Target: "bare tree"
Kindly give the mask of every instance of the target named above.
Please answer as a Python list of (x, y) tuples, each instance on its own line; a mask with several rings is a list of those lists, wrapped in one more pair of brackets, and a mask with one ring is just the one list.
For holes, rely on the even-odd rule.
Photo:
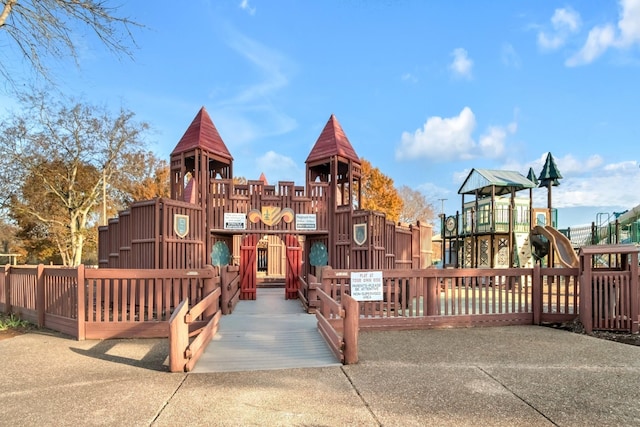
[[(61, 59), (72, 58), (78, 66), (78, 51), (77, 40), (80, 38), (78, 32), (81, 28), (89, 29), (108, 49), (117, 55), (132, 57), (130, 46), (135, 46), (135, 41), (131, 31), (133, 27), (143, 27), (142, 25), (124, 17), (117, 16), (118, 7), (109, 7), (107, 1), (85, 0), (0, 0), (0, 28), (38, 75), (43, 76), (49, 83), (53, 81), (49, 68), (46, 64), (46, 57)], [(0, 73), (11, 84), (15, 86), (17, 78), (8, 68), (5, 62), (6, 58), (0, 58)], [(8, 50), (3, 46), (2, 51), (6, 56)]]
[(403, 202), (403, 206), (400, 215), (400, 222), (414, 224), (418, 221), (432, 224), (436, 216), (434, 207), (429, 203), (426, 200), (425, 196), (420, 192), (412, 189), (407, 186), (401, 186), (398, 192)]

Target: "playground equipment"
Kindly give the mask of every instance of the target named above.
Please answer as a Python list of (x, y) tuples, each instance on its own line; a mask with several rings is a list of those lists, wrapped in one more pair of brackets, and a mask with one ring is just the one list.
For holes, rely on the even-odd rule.
[[(222, 266), (237, 262), (240, 267), (241, 299), (255, 299), (259, 273), (269, 272), (270, 259), (282, 260), (286, 298), (298, 298), (299, 278), (317, 274), (316, 269), (327, 265), (342, 269), (363, 269), (424, 268), (431, 265), (431, 244), (432, 226), (425, 224), (403, 226), (395, 224), (381, 213), (361, 209), (361, 165), (360, 160), (335, 116), (331, 115), (306, 160), (306, 181), (304, 186), (297, 186), (292, 182), (280, 182), (276, 185), (268, 185), (265, 179), (239, 184), (233, 181), (233, 158), (204, 107), (198, 113), (170, 155), (171, 199), (159, 199), (133, 203), (128, 210), (109, 220), (109, 225), (99, 229), (99, 267), (121, 268), (174, 269), (202, 268), (207, 265)], [(280, 247), (279, 252), (270, 254), (270, 247)], [(273, 243), (272, 237), (276, 236), (283, 246)]]
[[(555, 228), (557, 212), (551, 207), (551, 188), (559, 184), (560, 174), (550, 152), (540, 175), (540, 183), (531, 168), (527, 177), (515, 171), (480, 169), (473, 169), (462, 184), (458, 192), (462, 197), (462, 212), (449, 216), (442, 215), (444, 265), (448, 267), (485, 268), (509, 268), (513, 267), (530, 268), (535, 262), (546, 258), (549, 266), (555, 264), (554, 255), (558, 255), (558, 262), (565, 267), (576, 267), (578, 260), (570, 241)], [(533, 188), (539, 186), (548, 189), (548, 208), (533, 207)], [(523, 190), (529, 190), (528, 198), (516, 195)]]
[[(462, 197), (462, 212), (447, 217), (443, 216), (443, 240), (444, 266), (449, 267), (488, 268), (529, 267), (533, 266), (532, 253), (532, 245), (530, 237), (531, 225), (535, 221), (550, 223), (551, 211), (543, 209), (531, 209), (532, 201), (531, 190), (528, 198), (515, 196), (520, 191), (536, 187), (532, 181), (515, 171), (480, 169), (473, 169), (463, 183), (458, 192)], [(465, 200), (472, 195), (472, 201)]]
[(579, 265), (579, 260), (577, 254), (571, 244), (570, 240), (564, 235), (556, 229), (550, 226), (535, 225), (532, 231), (532, 235), (542, 235), (549, 241), (549, 251), (555, 250), (555, 252), (558, 256), (557, 261), (565, 267), (570, 268), (577, 268)]

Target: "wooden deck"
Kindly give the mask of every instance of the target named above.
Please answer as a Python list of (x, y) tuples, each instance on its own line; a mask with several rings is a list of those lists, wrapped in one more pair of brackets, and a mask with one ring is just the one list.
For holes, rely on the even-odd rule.
[(335, 357), (317, 330), (316, 315), (306, 314), (298, 300), (285, 300), (284, 296), (285, 292), (284, 288), (258, 288), (256, 301), (240, 301), (231, 315), (223, 316), (220, 322), (220, 329), (206, 349), (192, 372), (202, 373), (303, 368), (334, 366), (340, 366), (340, 362)]

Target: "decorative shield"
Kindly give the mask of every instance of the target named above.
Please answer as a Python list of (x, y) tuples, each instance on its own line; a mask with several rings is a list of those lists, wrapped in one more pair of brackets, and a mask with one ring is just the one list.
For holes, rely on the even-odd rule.
[(358, 245), (361, 245), (365, 243), (367, 239), (367, 224), (354, 224), (353, 228), (354, 228), (353, 238), (354, 242)]
[(181, 214), (174, 214), (174, 231), (178, 237), (183, 238), (187, 236), (189, 232), (189, 216)]
[(261, 206), (261, 218), (263, 223), (268, 226), (272, 226), (277, 223), (281, 219), (280, 215), (281, 208), (274, 206)]

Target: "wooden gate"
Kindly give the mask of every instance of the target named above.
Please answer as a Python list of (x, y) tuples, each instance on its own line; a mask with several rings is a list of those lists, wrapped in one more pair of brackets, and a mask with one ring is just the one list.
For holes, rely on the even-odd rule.
[(297, 237), (294, 235), (285, 235), (285, 243), (287, 248), (286, 255), (287, 264), (286, 268), (285, 287), (285, 299), (294, 299), (298, 298), (298, 277), (301, 271), (302, 255), (302, 249), (299, 244)]
[(240, 270), (241, 280), (241, 290), (240, 299), (245, 300), (256, 300), (256, 277), (257, 265), (256, 261), (257, 257), (257, 249), (258, 235), (252, 234), (243, 238), (241, 246), (241, 253), (240, 260), (241, 266)]

